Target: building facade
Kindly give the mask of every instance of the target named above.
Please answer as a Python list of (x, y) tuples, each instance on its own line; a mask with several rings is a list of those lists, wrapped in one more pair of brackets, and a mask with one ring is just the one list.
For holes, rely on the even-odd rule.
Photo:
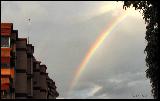
[[(48, 77), (48, 73), (45, 72), (47, 68), (45, 64), (41, 64), (41, 61), (36, 60), (36, 59), (33, 54), (34, 54), (34, 46), (31, 44), (27, 43), (27, 38), (18, 38), (18, 30), (13, 30), (13, 24), (11, 23), (1, 23), (1, 98), (4, 99), (43, 99), (54, 98), (54, 99), (59, 96), (58, 92), (56, 91), (56, 87), (54, 81)], [(55, 93), (50, 93), (53, 92)]]
[(15, 68), (15, 50), (16, 52), (15, 45), (15, 40), (12, 39), (14, 39), (12, 33), (14, 34), (13, 28), (13, 24), (9, 23), (8, 24), (4, 23), (5, 24), (1, 24), (1, 98), (15, 98), (15, 70), (16, 66)]

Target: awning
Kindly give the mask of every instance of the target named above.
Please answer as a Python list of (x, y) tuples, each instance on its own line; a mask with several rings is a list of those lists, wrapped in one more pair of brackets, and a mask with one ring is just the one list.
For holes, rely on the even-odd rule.
[(1, 84), (7, 84), (8, 82), (8, 85), (10, 81), (9, 78), (1, 78)]
[(11, 23), (1, 23), (1, 35), (4, 36), (10, 36), (11, 34), (12, 29), (13, 31), (13, 24)]
[(11, 75), (12, 79), (14, 76), (15, 71), (14, 68), (6, 68), (8, 69), (4, 68), (1, 68), (1, 75)]
[(2, 85), (1, 83), (1, 90), (8, 90), (9, 88), (9, 84), (4, 84)]
[(9, 89), (10, 82), (9, 78), (1, 78), (1, 90), (5, 90)]
[(1, 57), (10, 57), (10, 54), (11, 48), (1, 48)]

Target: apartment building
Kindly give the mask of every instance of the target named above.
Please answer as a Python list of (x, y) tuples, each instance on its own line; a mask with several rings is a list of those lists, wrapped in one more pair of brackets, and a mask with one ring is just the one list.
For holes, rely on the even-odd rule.
[(18, 38), (18, 30), (13, 30), (13, 24), (11, 23), (1, 23), (1, 98), (4, 99), (47, 99), (49, 98), (54, 99), (59, 96), (58, 92), (56, 90), (55, 82), (50, 78), (48, 77), (48, 73), (46, 73), (47, 66), (45, 64), (41, 64), (41, 61), (36, 60), (36, 59), (33, 54), (34, 54), (34, 46), (31, 44), (27, 43), (27, 38)]

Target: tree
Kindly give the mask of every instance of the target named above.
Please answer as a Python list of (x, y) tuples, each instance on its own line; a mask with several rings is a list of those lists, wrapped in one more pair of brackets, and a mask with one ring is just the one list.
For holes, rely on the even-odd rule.
[(160, 94), (159, 90), (160, 80), (160, 9), (159, 2), (149, 1), (124, 1), (123, 9), (124, 7), (124, 9), (128, 8), (132, 5), (135, 9), (136, 10), (142, 11), (142, 15), (145, 22), (147, 24), (146, 29), (146, 34), (145, 38), (147, 41), (148, 42), (146, 47), (144, 51), (145, 51), (146, 55), (146, 66), (149, 68), (146, 71), (146, 77), (150, 79), (150, 81), (152, 88), (152, 93), (154, 98), (157, 99), (159, 98)]

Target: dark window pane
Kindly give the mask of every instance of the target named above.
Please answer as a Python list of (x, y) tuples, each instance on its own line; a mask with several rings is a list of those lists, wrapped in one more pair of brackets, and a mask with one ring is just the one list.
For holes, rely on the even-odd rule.
[(9, 37), (2, 37), (1, 35), (1, 47), (9, 47)]
[(10, 63), (1, 63), (1, 67), (8, 68), (10, 67)]

